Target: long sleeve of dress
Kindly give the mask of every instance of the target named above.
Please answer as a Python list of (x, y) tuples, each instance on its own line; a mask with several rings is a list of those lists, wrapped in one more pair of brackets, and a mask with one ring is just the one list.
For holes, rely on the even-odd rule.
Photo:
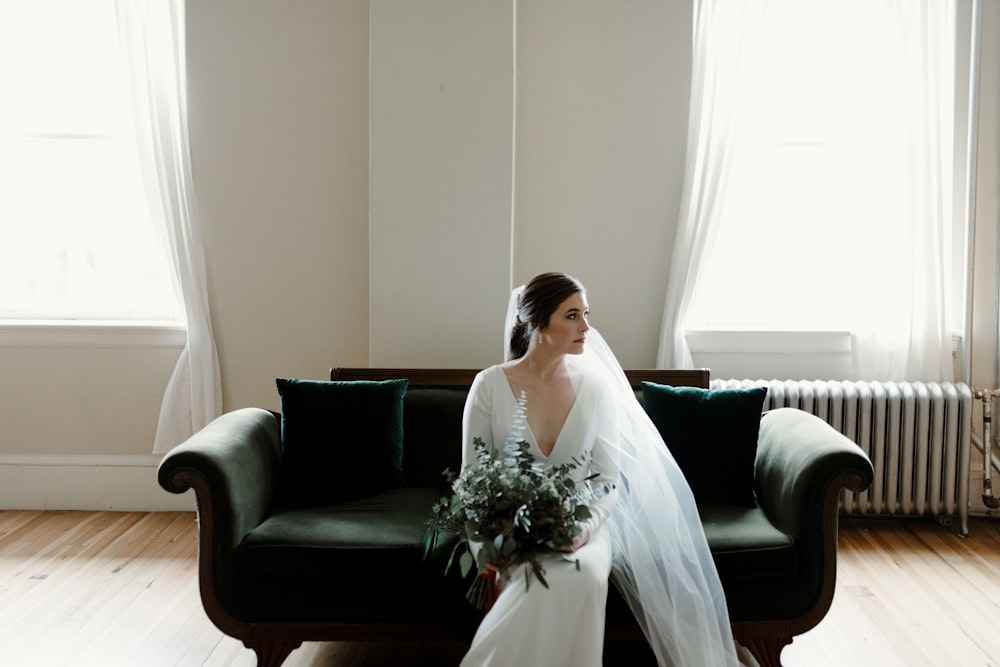
[(610, 398), (607, 391), (602, 387), (599, 393), (594, 412), (597, 418), (596, 436), (593, 444), (590, 474), (598, 475), (589, 483), (601, 494), (590, 503), (592, 517), (585, 523), (592, 534), (601, 527), (610, 515), (618, 496), (618, 488), (620, 473), (620, 445), (618, 441), (618, 418), (615, 403)]
[[(483, 371), (476, 375), (470, 389), (463, 412), (462, 437), (462, 469), (476, 465), (476, 457), (474, 444), (474, 439), (478, 437), (489, 447), (493, 445), (492, 410), (493, 384), (487, 381), (488, 377), (487, 372)], [(478, 543), (470, 542), (468, 547), (474, 558), (478, 559), (481, 547)]]
[(485, 371), (476, 375), (469, 392), (463, 414), (462, 437), (462, 469), (475, 464), (475, 452), (473, 442), (476, 437), (481, 438), (488, 447), (494, 445), (492, 421), (493, 384), (487, 381), (487, 375)]

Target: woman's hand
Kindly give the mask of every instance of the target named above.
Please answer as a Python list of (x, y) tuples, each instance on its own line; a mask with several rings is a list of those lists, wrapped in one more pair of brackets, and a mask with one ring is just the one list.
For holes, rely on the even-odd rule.
[(565, 553), (570, 553), (574, 552), (589, 542), (590, 530), (588, 526), (584, 524), (578, 524), (581, 529), (580, 533), (574, 536), (572, 544), (569, 548), (564, 550)]
[(498, 566), (492, 563), (487, 562), (482, 569), (479, 576), (492, 583), (494, 596), (498, 595), (503, 588), (506, 582), (506, 578), (500, 570)]

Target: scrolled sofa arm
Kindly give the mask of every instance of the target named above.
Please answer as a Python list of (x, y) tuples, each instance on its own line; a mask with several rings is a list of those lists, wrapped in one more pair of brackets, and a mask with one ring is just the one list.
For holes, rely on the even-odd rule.
[(199, 567), (212, 571), (209, 578), (200, 577), (202, 582), (211, 581), (224, 587), (233, 577), (231, 562), (233, 551), (247, 533), (260, 524), (270, 510), (280, 458), (280, 423), (273, 413), (259, 408), (245, 408), (222, 415), (169, 452), (161, 462), (158, 471), (158, 480), (161, 487), (172, 493), (182, 493), (191, 488), (195, 489), (199, 515)]
[(821, 528), (819, 521), (826, 503), (844, 487), (857, 491), (865, 490), (873, 480), (873, 467), (867, 455), (853, 442), (815, 415), (793, 408), (781, 408), (764, 413), (761, 421), (756, 462), (755, 489), (759, 503), (771, 519), (780, 529), (798, 539), (805, 539)]
[(840, 492), (844, 487), (859, 492), (869, 487), (875, 473), (867, 455), (854, 443), (817, 416), (792, 408), (781, 408), (765, 413), (761, 420), (756, 461), (755, 488), (758, 503), (773, 524), (795, 540), (799, 560), (795, 583), (785, 591), (789, 614), (788, 626), (792, 635), (807, 631), (822, 619), (832, 602), (835, 586)]

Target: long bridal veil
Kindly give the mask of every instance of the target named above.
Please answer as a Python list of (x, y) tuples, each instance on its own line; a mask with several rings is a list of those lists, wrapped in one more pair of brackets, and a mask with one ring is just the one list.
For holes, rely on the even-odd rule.
[[(661, 666), (718, 666), (739, 665), (723, 590), (705, 537), (691, 489), (651, 420), (639, 404), (622, 368), (608, 345), (594, 328), (590, 329), (583, 354), (569, 358), (575, 372), (595, 374), (607, 385), (618, 413), (621, 474), (617, 504), (603, 529), (608, 531), (613, 547), (612, 579), (632, 610)], [(523, 286), (511, 293), (505, 326), (505, 359), (510, 359), (509, 340)]]

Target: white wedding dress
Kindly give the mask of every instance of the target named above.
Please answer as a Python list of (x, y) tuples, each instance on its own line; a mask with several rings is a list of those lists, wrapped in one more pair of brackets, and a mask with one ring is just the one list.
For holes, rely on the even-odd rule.
[[(581, 571), (557, 555), (544, 560), (550, 588), (535, 581), (525, 590), (523, 569), (513, 574), (477, 631), (463, 667), (601, 665), (608, 573), (637, 619), (661, 667), (731, 667), (756, 661), (733, 641), (725, 597), (703, 529), (691, 489), (658, 432), (638, 401), (615, 355), (596, 329), (590, 328), (583, 354), (566, 356), (566, 364), (578, 396), (549, 457), (543, 457), (528, 429), (527, 438), (536, 458), (554, 465), (588, 449), (593, 453), (592, 471), (616, 484), (616, 491), (593, 505), (590, 542), (572, 555), (581, 559)], [(502, 368), (495, 366), (479, 373), (471, 388), (463, 422), (463, 462), (470, 462), (474, 436), (499, 446), (509, 435), (516, 401)], [(505, 329), (505, 358), (511, 358), (507, 347), (521, 287), (511, 293)], [(527, 412), (531, 412), (531, 397), (527, 396)]]
[[(462, 665), (471, 667), (588, 666), (602, 665), (605, 607), (612, 561), (612, 548), (606, 532), (600, 528), (610, 515), (617, 492), (605, 494), (591, 504), (590, 540), (569, 557), (550, 555), (541, 558), (549, 588), (544, 587), (524, 565), (511, 572), (493, 606), (481, 624)], [(549, 456), (542, 454), (529, 428), (525, 434), (532, 456), (546, 465), (565, 465), (586, 452), (592, 455), (590, 470), (578, 468), (573, 472), (578, 481), (596, 472), (595, 485), (617, 485), (619, 472), (614, 443), (615, 424), (613, 407), (600, 383), (581, 376), (574, 403)], [(471, 387), (463, 424), (464, 442), (463, 465), (475, 459), (471, 438), (478, 437), (500, 449), (510, 430), (517, 403), (504, 371), (496, 365), (480, 373)], [(527, 413), (531, 412), (531, 397), (527, 396)]]

